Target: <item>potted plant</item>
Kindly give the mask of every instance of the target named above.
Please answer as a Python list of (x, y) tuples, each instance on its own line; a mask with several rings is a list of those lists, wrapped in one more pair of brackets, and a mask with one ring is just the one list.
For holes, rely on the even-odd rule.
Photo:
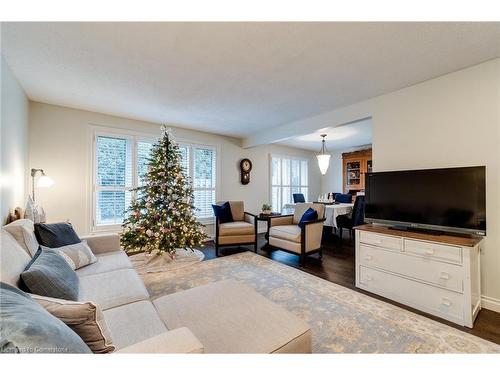
[(262, 205), (262, 214), (266, 215), (270, 215), (272, 212), (272, 206), (269, 204), (266, 203)]

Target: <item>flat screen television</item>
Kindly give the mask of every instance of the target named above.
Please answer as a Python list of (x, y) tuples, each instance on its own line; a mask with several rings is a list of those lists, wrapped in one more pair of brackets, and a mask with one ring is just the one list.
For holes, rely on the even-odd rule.
[(449, 232), (486, 234), (486, 197), (485, 166), (474, 167), (376, 172), (366, 173), (365, 208), (365, 222), (388, 224), (409, 229), (418, 228)]

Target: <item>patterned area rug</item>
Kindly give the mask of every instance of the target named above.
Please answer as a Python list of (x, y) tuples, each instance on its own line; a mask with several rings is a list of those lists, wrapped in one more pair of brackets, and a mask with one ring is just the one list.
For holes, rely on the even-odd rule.
[(198, 263), (192, 266), (163, 273), (151, 273), (142, 275), (152, 299), (165, 295), (224, 279), (236, 279), (250, 286), (269, 299), (307, 321), (313, 331), (313, 353), (489, 353), (493, 352), (500, 353), (500, 346), (411, 312), (319, 278), (296, 269), (250, 252), (246, 252)]

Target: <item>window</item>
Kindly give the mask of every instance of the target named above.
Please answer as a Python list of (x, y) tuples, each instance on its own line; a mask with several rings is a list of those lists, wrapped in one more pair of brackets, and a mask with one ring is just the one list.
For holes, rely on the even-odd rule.
[(213, 211), (211, 205), (216, 202), (216, 151), (215, 147), (192, 144), (180, 144), (179, 147), (181, 154), (183, 168), (187, 176), (189, 176), (192, 183), (194, 198), (194, 204), (197, 209), (196, 216), (201, 219), (213, 218)]
[(154, 141), (131, 136), (125, 136), (97, 134), (95, 140), (94, 204), (93, 229), (105, 229), (122, 224), (126, 210), (130, 204), (133, 194), (132, 189), (142, 185), (142, 177), (147, 169), (148, 158)]
[[(94, 160), (95, 160), (93, 186), (93, 230), (111, 230), (120, 227), (125, 217), (125, 212), (129, 206), (134, 194), (131, 190), (143, 184), (142, 176), (146, 173), (150, 154), (154, 140), (130, 135), (122, 135), (98, 133), (95, 135)], [(210, 219), (214, 216), (211, 205), (216, 202), (216, 147), (180, 143), (179, 148), (183, 170), (192, 183), (194, 195), (194, 204), (197, 209), (196, 216), (201, 219)]]
[(271, 158), (271, 200), (272, 210), (278, 212), (282, 211), (284, 205), (288, 204), (293, 202), (292, 194), (297, 193), (303, 193), (307, 202), (308, 198), (308, 161), (289, 157), (273, 156)]

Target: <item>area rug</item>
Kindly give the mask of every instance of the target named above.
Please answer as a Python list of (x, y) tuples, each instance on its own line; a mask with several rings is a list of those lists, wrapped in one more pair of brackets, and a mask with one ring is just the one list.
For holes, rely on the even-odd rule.
[(322, 279), (250, 252), (246, 252), (199, 263), (169, 272), (148, 274), (144, 279), (152, 299), (165, 295), (224, 279), (235, 279), (250, 286), (269, 299), (308, 322), (312, 330), (313, 353), (500, 353), (500, 346), (477, 337), (403, 309)]
[(174, 259), (170, 259), (168, 255), (163, 255), (159, 256), (154, 254), (141, 253), (130, 256), (130, 259), (137, 272), (142, 275), (146, 275), (150, 273), (167, 272), (190, 266), (202, 261), (204, 258), (204, 254), (198, 250), (193, 250), (177, 249)]

